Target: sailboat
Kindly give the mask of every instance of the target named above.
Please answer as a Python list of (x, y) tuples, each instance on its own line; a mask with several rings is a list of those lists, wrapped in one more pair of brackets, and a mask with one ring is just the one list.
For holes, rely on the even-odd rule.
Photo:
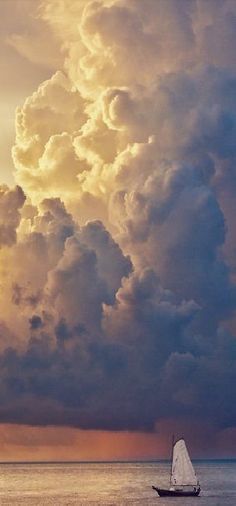
[(157, 492), (159, 496), (168, 496), (183, 497), (198, 496), (200, 492), (200, 486), (198, 481), (191, 461), (188, 452), (184, 439), (181, 438), (172, 444), (172, 458), (170, 478), (170, 487), (166, 489), (161, 488), (154, 486), (151, 487)]

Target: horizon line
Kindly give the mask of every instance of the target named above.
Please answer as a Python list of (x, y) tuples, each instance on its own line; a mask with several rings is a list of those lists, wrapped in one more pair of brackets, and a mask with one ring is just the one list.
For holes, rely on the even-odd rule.
[[(115, 464), (142, 463), (166, 463), (170, 462), (171, 458), (157, 458), (155, 459), (116, 459), (94, 460), (8, 460), (0, 461), (0, 465), (15, 464), (47, 464), (111, 464), (111, 463)], [(235, 461), (236, 463), (236, 456), (232, 457), (205, 457), (191, 458), (192, 462), (213, 462), (218, 461), (222, 462)]]

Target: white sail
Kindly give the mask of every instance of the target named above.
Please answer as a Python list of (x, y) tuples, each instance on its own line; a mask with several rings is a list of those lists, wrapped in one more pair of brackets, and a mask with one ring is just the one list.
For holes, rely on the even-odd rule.
[(198, 483), (193, 466), (192, 465), (184, 440), (180, 438), (175, 444), (173, 450), (172, 468), (171, 477), (171, 485), (174, 486), (189, 485), (196, 486)]

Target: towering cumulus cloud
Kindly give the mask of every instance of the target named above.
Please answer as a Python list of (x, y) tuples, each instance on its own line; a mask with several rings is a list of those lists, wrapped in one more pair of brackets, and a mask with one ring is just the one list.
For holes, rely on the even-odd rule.
[(235, 99), (236, 75), (235, 45), (236, 2), (229, 0), (97, 0), (43, 0), (39, 10), (41, 19), (52, 31), (65, 65), (40, 86), (16, 112), (16, 141), (13, 149), (16, 189), (0, 189), (0, 230), (1, 282), (4, 287), (1, 297), (0, 415), (1, 421), (31, 424), (55, 424), (106, 430), (153, 430), (161, 421), (183, 419), (186, 425), (197, 422), (215, 427), (216, 431), (236, 426), (236, 408), (233, 388), (236, 381), (236, 290), (235, 281), (236, 103)]

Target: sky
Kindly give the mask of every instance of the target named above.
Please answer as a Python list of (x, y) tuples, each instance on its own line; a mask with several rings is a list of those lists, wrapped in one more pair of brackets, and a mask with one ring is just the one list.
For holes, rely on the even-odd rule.
[(0, 92), (1, 130), (0, 157), (0, 460), (82, 460), (163, 458), (169, 455), (172, 434), (184, 436), (194, 457), (236, 457), (236, 410), (235, 395), (236, 373), (236, 199), (236, 57), (236, 4), (234, 0), (77, 0), (0, 0)]

